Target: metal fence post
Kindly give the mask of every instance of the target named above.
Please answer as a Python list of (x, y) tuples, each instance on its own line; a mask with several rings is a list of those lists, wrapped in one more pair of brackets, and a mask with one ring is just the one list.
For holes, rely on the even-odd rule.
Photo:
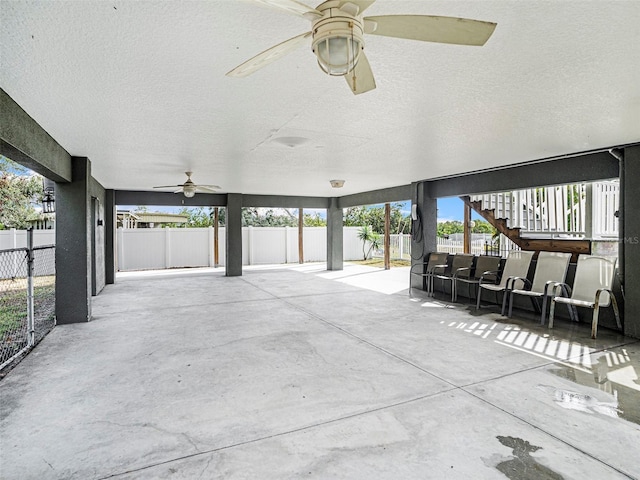
[(35, 344), (35, 334), (34, 311), (34, 261), (33, 238), (33, 227), (30, 227), (27, 231), (27, 319), (28, 341), (29, 348)]

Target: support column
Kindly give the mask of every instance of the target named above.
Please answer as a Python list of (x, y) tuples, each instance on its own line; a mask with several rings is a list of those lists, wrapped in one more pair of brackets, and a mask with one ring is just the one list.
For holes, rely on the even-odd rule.
[(298, 208), (298, 247), (299, 265), (304, 263), (304, 218), (303, 208)]
[(585, 185), (585, 199), (584, 203), (585, 207), (584, 217), (585, 219), (584, 230), (585, 234), (585, 238), (591, 241), (594, 239), (593, 226), (593, 183), (590, 182)]
[(219, 239), (219, 208), (215, 206), (214, 211), (214, 265), (216, 268), (219, 267), (219, 243), (218, 245)]
[(242, 276), (242, 194), (227, 194), (226, 219), (226, 263), (225, 267), (226, 271), (226, 276)]
[[(412, 265), (424, 262), (428, 259), (428, 255), (437, 250), (437, 199), (430, 196), (428, 185), (424, 182), (412, 183), (412, 212), (414, 204), (416, 207), (416, 219), (412, 221), (411, 261)], [(423, 283), (421, 278), (411, 274), (411, 287), (423, 288)]]
[(105, 213), (104, 223), (105, 225), (105, 278), (106, 284), (115, 284), (116, 262), (116, 227), (117, 215), (115, 201), (115, 194), (114, 190), (105, 190), (105, 205), (104, 209)]
[(91, 264), (92, 260), (91, 243), (91, 198), (89, 194), (89, 185), (91, 177), (91, 165), (89, 159), (82, 157), (72, 157), (72, 181), (68, 183), (56, 183), (56, 313), (56, 324), (88, 322), (91, 317)]
[(390, 204), (385, 202), (385, 208), (384, 212), (385, 216), (384, 235), (384, 266), (385, 270), (390, 270), (390, 209)]
[(334, 197), (330, 199), (329, 207), (327, 210), (327, 270), (343, 270), (343, 209), (338, 207), (338, 198)]
[(621, 184), (621, 199), (620, 212), (623, 226), (619, 246), (621, 267), (622, 265), (625, 297), (624, 310), (624, 334), (640, 339), (640, 275), (635, 274), (640, 264), (640, 196), (637, 191), (640, 187), (640, 146), (624, 148), (624, 156), (621, 162), (620, 176)]

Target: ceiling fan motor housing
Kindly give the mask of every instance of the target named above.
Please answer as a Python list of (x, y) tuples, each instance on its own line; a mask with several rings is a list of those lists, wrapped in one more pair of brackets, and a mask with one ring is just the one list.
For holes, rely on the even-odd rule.
[(312, 30), (313, 37), (312, 48), (317, 57), (320, 66), (328, 75), (343, 76), (350, 72), (355, 66), (364, 47), (363, 34), (364, 33), (362, 19), (338, 8), (327, 8), (322, 10), (323, 16), (314, 22)]

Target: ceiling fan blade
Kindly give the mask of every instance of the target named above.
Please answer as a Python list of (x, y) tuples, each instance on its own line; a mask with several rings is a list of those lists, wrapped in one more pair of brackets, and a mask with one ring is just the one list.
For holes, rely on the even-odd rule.
[(182, 187), (182, 185), (169, 185), (165, 186), (155, 186), (152, 188), (169, 188)]
[(253, 2), (257, 3), (288, 13), (307, 18), (310, 20), (314, 20), (322, 16), (322, 13), (315, 9), (295, 0), (253, 0)]
[(391, 15), (387, 16), (365, 17), (365, 33), (400, 38), (432, 42), (464, 45), (483, 46), (495, 30), (496, 23), (462, 18), (435, 16), (413, 15)]
[[(211, 193), (217, 193), (218, 190), (220, 190), (220, 187), (214, 186), (197, 186), (196, 189), (197, 191)], [(209, 188), (211, 187), (217, 187), (215, 188)]]
[(245, 77), (251, 74), (269, 64), (279, 59), (299, 47), (311, 36), (311, 31), (306, 33), (296, 36), (266, 50), (231, 70), (225, 75), (232, 77)]
[(349, 86), (355, 95), (367, 92), (376, 88), (374, 76), (367, 58), (363, 52), (361, 52), (357, 63), (355, 67), (352, 71), (345, 75), (345, 78)]
[(183, 191), (183, 189), (181, 188), (173, 192), (175, 194), (184, 192)]

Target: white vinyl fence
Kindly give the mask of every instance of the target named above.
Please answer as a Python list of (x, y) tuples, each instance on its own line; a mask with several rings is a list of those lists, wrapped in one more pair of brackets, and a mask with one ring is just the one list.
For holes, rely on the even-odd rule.
[[(11, 229), (9, 230), (0, 230), (0, 250), (4, 250), (27, 247), (27, 230), (21, 230)], [(37, 246), (51, 245), (55, 244), (55, 230), (33, 230), (33, 236), (34, 247)]]
[[(0, 230), (0, 251), (2, 254), (3, 270), (0, 274), (0, 279), (4, 279), (23, 276), (26, 275), (26, 261), (25, 250), (28, 246), (27, 241), (27, 230), (21, 230), (12, 229), (8, 230)], [(53, 246), (55, 243), (55, 230), (33, 230), (33, 247)], [(39, 261), (37, 275), (53, 275), (55, 272), (55, 262), (50, 262), (46, 263), (44, 268)]]
[[(117, 259), (118, 271), (126, 271), (189, 267), (215, 266), (214, 243), (214, 227), (202, 228), (117, 229)], [(294, 227), (243, 227), (242, 232), (242, 249), (243, 265), (298, 263), (298, 229)], [(327, 236), (326, 227), (305, 227), (303, 235), (304, 249), (304, 261), (309, 262), (326, 261)], [(343, 258), (348, 261), (362, 259), (362, 242), (356, 237), (360, 227), (343, 227)], [(218, 266), (225, 266), (225, 228), (220, 226), (218, 237)]]
[[(501, 234), (497, 243), (491, 241), (491, 235), (486, 235), (486, 238), (472, 238), (471, 243), (471, 253), (475, 255), (492, 255), (506, 257), (511, 250), (521, 250), (517, 245), (505, 236)], [(437, 237), (437, 251), (440, 252), (453, 254), (460, 253), (464, 253), (464, 244), (463, 240), (452, 235), (451, 238), (447, 238)], [(462, 234), (457, 235), (462, 236)]]

